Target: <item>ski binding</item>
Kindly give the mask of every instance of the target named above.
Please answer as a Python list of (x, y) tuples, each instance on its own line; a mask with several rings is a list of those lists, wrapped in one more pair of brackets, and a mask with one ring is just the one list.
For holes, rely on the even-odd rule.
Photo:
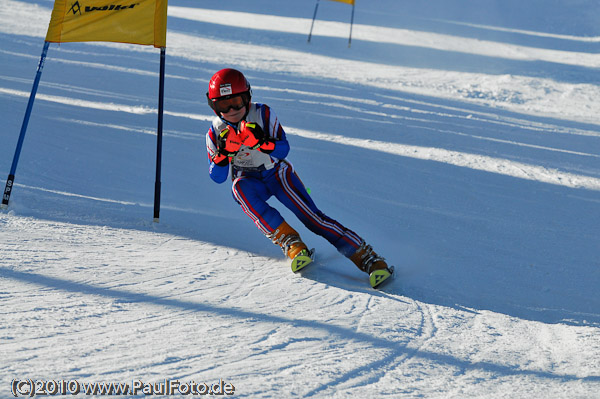
[(378, 288), (385, 282), (391, 281), (394, 271), (394, 266), (389, 266), (388, 268), (384, 269), (375, 270), (370, 274), (369, 279), (370, 283), (373, 288)]
[(305, 249), (300, 252), (292, 261), (291, 268), (294, 273), (298, 272), (313, 262), (314, 260), (315, 249), (314, 248), (310, 250)]

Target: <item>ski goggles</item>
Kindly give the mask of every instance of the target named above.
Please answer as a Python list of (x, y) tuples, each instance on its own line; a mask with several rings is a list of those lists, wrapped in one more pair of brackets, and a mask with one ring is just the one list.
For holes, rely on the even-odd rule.
[(249, 101), (249, 97), (248, 93), (241, 93), (230, 97), (213, 99), (211, 101), (212, 107), (216, 112), (221, 113), (227, 113), (232, 110), (240, 110), (247, 105)]

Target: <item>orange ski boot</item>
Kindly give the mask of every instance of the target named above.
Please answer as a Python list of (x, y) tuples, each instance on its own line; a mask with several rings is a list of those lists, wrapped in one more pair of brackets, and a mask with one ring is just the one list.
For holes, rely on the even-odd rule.
[(292, 260), (291, 268), (293, 272), (297, 272), (312, 263), (314, 250), (308, 250), (308, 248), (301, 239), (297, 231), (296, 231), (284, 221), (275, 231), (267, 236), (274, 243), (280, 246), (284, 254)]
[(363, 241), (358, 249), (349, 259), (361, 270), (369, 274), (370, 285), (375, 289), (392, 276), (394, 270), (393, 266), (388, 266), (383, 257), (381, 257), (374, 252), (372, 247)]

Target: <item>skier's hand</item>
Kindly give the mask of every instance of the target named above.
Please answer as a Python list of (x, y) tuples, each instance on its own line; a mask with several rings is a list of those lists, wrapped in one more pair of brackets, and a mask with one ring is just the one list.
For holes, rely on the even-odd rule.
[(268, 137), (260, 146), (258, 149), (262, 152), (268, 154), (270, 154), (275, 148), (275, 144), (276, 140), (274, 138)]
[(242, 144), (242, 140), (240, 136), (233, 128), (228, 127), (221, 131), (217, 138), (218, 152), (222, 155), (230, 157), (234, 156), (239, 150)]
[(217, 138), (217, 145), (218, 149), (212, 159), (214, 163), (220, 166), (226, 166), (229, 162), (229, 158), (234, 156), (238, 151), (242, 145), (242, 141), (240, 137), (234, 129), (228, 127), (221, 131)]
[(246, 121), (242, 121), (240, 125), (240, 134), (242, 138), (244, 145), (249, 147), (252, 149), (258, 149), (262, 152), (269, 153), (273, 151), (275, 147), (275, 140), (267, 135), (261, 127), (261, 126), (255, 123), (247, 123)]
[(229, 157), (221, 154), (217, 152), (213, 157), (212, 159), (211, 159), (213, 163), (219, 166), (227, 166), (229, 163)]
[(256, 149), (262, 145), (266, 139), (266, 135), (264, 131), (261, 126), (255, 123), (248, 123), (245, 121), (240, 122), (240, 133), (244, 145), (252, 149)]

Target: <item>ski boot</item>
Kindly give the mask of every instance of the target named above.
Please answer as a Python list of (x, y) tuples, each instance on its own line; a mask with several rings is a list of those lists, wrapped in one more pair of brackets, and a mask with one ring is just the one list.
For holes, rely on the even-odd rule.
[(368, 245), (363, 241), (358, 249), (349, 259), (361, 270), (369, 274), (369, 280), (372, 287), (375, 288), (379, 287), (382, 283), (389, 279), (393, 274), (394, 270), (394, 266), (388, 266), (384, 259), (375, 253), (370, 245)]
[(267, 236), (274, 243), (280, 246), (284, 254), (292, 260), (291, 267), (292, 271), (295, 273), (312, 263), (314, 254), (314, 250), (309, 250), (295, 230), (284, 221), (275, 231)]

